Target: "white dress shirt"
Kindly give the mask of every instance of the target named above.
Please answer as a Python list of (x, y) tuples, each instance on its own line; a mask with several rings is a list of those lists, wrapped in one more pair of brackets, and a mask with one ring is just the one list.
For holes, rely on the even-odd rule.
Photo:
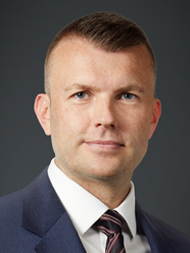
[[(53, 159), (50, 164), (48, 171), (48, 175), (53, 186), (59, 198), (67, 212), (75, 228), (76, 229), (84, 247), (88, 253), (104, 253), (105, 251), (107, 236), (101, 232), (97, 232), (92, 226), (100, 217), (101, 215), (109, 209), (107, 206), (98, 199), (75, 182), (66, 176), (55, 164)], [(136, 231), (135, 206), (135, 191), (133, 183), (131, 181), (131, 188), (130, 192), (125, 200), (121, 204), (119, 207), (115, 208), (124, 218), (128, 226), (124, 227), (123, 231), (124, 243), (125, 248), (127, 253), (150, 253), (151, 251), (147, 240), (145, 236), (138, 235)]]

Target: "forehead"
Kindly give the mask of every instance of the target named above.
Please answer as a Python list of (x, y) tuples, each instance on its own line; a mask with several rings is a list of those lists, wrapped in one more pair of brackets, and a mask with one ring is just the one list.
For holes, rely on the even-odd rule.
[(122, 80), (132, 76), (137, 79), (142, 79), (146, 82), (154, 82), (154, 72), (152, 67), (152, 63), (150, 55), (147, 49), (144, 45), (129, 48), (124, 51), (116, 52), (108, 52), (102, 49), (97, 47), (93, 44), (81, 39), (71, 38), (73, 39), (65, 39), (58, 44), (51, 54), (49, 68), (51, 73), (50, 77), (51, 79), (50, 83), (58, 83), (60, 78), (65, 85), (69, 82), (74, 82), (76, 78), (78, 82), (91, 82), (99, 80), (107, 82), (113, 82), (113, 79), (120, 79)]

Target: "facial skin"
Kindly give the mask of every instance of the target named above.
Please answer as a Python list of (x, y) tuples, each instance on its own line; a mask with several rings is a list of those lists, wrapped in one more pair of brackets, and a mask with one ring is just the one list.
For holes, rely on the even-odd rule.
[(55, 153), (55, 163), (65, 174), (78, 183), (94, 195), (111, 208), (114, 208), (120, 204), (126, 196), (130, 188), (130, 181), (134, 170), (142, 160), (147, 150), (148, 142), (154, 131), (158, 122), (161, 111), (161, 106), (160, 101), (153, 96), (154, 73), (151, 64), (151, 59), (148, 51), (143, 45), (136, 47), (129, 48), (124, 52), (107, 52), (102, 49), (96, 48), (91, 44), (81, 39), (71, 39), (62, 41), (53, 52), (51, 59), (50, 90), (50, 97), (46, 94), (39, 94), (35, 103), (35, 110), (38, 118), (46, 134), (51, 135), (53, 148)]

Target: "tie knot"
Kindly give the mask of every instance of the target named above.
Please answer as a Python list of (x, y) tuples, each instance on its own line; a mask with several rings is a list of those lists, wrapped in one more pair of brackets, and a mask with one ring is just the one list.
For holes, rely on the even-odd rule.
[(95, 224), (96, 227), (102, 232), (108, 236), (109, 236), (115, 233), (121, 233), (122, 229), (122, 225), (124, 221), (123, 217), (117, 212), (118, 211), (108, 209), (99, 219)]
[(122, 225), (124, 221), (123, 217), (116, 211), (115, 210), (111, 210), (109, 209), (104, 213), (94, 225), (103, 233), (107, 236), (107, 241), (106, 246), (105, 253), (125, 253), (124, 243), (123, 242), (122, 229)]

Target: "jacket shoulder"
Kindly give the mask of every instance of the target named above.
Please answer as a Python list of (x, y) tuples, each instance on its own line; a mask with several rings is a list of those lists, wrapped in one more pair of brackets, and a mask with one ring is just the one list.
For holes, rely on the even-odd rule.
[[(34, 252), (34, 245), (36, 245), (39, 241), (39, 237), (36, 235), (28, 231), (22, 226), (23, 210), (23, 190), (20, 190), (20, 191), (4, 196), (0, 198), (0, 248), (1, 253), (8, 253), (6, 252), (13, 253), (17, 252), (21, 253), (30, 252)], [(25, 238), (25, 240), (22, 239)]]
[(146, 212), (144, 212), (147, 218), (156, 228), (159, 231), (163, 234), (165, 234), (169, 236), (173, 241), (175, 244), (176, 250), (179, 246), (179, 249), (181, 249), (181, 247), (187, 248), (189, 251), (190, 247), (190, 236), (187, 235), (182, 232), (181, 232), (163, 221), (150, 214)]
[(22, 190), (19, 191), (5, 196), (4, 196), (0, 198), (0, 220), (1, 226), (5, 223), (11, 223), (16, 217), (16, 220), (20, 220), (19, 217), (21, 218), (22, 212)]

